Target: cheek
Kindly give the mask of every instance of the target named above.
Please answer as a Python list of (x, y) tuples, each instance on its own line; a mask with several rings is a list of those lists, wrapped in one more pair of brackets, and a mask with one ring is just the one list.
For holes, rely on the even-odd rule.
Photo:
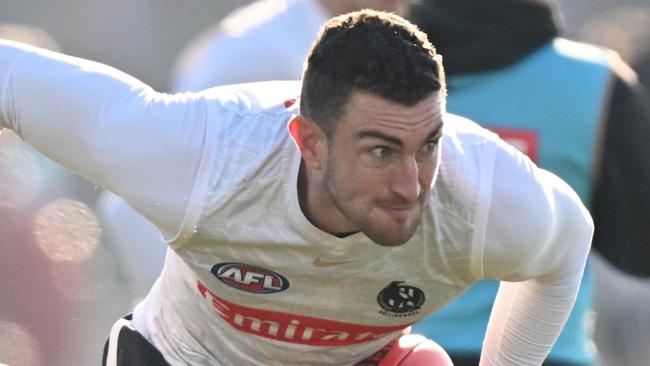
[(387, 181), (389, 174), (384, 174), (376, 169), (360, 168), (347, 171), (343, 174), (339, 175), (337, 185), (338, 190), (337, 194), (340, 198), (345, 200), (349, 203), (362, 204), (372, 201), (378, 197), (385, 195), (384, 188), (388, 186)]
[(382, 183), (382, 177), (371, 170), (363, 169), (359, 169), (351, 172), (350, 171), (349, 180), (342, 182), (348, 186), (343, 188), (350, 191), (360, 197), (371, 195)]

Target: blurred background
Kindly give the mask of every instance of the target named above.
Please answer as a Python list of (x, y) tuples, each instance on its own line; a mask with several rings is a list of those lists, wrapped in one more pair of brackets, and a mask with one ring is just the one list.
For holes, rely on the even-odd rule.
[[(0, 136), (0, 364), (17, 365), (100, 365), (103, 344), (115, 319), (128, 312), (151, 284), (135, 277), (129, 269), (135, 256), (124, 250), (111, 245), (111, 239), (102, 228), (102, 218), (94, 212), (101, 190), (51, 162), (25, 145), (14, 134), (3, 132)], [(170, 91), (172, 70), (177, 56), (193, 38), (236, 8), (252, 2), (241, 0), (190, 0), (183, 2), (167, 0), (1, 0), (0, 5), (0, 38), (14, 39), (105, 63), (129, 73), (160, 91)], [(560, 6), (564, 20), (566, 37), (604, 45), (618, 51), (626, 61), (638, 69), (640, 78), (647, 81), (650, 77), (647, 56), (650, 45), (650, 0), (562, 0)], [(630, 365), (650, 365), (650, 347), (633, 347), (640, 334), (650, 334), (650, 285), (641, 280), (631, 279), (600, 263), (596, 269), (597, 280), (621, 293), (597, 293), (596, 309), (611, 315), (596, 325), (597, 345), (603, 354), (602, 365), (625, 365), (620, 360), (632, 353), (637, 354)], [(625, 323), (630, 332), (620, 331), (620, 323)]]

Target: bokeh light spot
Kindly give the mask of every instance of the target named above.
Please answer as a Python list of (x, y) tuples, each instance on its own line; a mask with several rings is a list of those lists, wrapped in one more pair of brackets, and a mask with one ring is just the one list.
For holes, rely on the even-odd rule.
[(0, 364), (30, 366), (41, 365), (41, 354), (38, 342), (34, 336), (29, 332), (27, 328), (16, 323), (0, 320)]
[(40, 209), (36, 216), (33, 229), (36, 240), (42, 251), (53, 261), (79, 262), (90, 258), (98, 247), (100, 235), (100, 226), (94, 213), (85, 203), (70, 199), (61, 199), (52, 202)]

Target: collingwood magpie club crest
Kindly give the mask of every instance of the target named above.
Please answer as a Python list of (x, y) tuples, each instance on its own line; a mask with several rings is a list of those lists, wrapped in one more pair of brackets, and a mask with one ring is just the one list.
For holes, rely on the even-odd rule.
[(414, 315), (418, 313), (425, 300), (425, 293), (419, 288), (403, 284), (405, 281), (393, 281), (378, 293), (377, 300), (382, 309), (380, 313), (387, 316), (394, 317), (406, 317)]

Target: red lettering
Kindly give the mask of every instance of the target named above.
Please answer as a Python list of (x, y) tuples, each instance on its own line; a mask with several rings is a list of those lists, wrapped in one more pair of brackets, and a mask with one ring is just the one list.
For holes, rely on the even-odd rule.
[(520, 151), (525, 154), (534, 162), (538, 163), (538, 154), (539, 138), (537, 132), (531, 129), (494, 127), (488, 126), (489, 129), (499, 135), (499, 137), (512, 145)]
[(227, 301), (219, 297), (208, 289), (202, 282), (198, 281), (197, 287), (202, 297), (209, 301), (219, 316), (234, 328), (247, 333), (267, 338), (293, 343), (321, 346), (329, 346), (346, 345), (367, 342), (391, 333), (399, 332), (411, 324), (406, 324), (391, 326), (375, 326), (347, 323), (287, 313), (257, 309), (244, 306)]

